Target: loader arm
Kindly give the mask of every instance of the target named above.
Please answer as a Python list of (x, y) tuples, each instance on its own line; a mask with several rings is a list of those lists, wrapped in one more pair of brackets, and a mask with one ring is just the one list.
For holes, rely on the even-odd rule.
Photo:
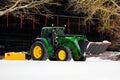
[(61, 46), (62, 45), (69, 47), (72, 52), (74, 56), (81, 56), (79, 55), (83, 56), (83, 54), (79, 45), (78, 42), (80, 39), (80, 38), (74, 36), (72, 37), (58, 37), (58, 42)]

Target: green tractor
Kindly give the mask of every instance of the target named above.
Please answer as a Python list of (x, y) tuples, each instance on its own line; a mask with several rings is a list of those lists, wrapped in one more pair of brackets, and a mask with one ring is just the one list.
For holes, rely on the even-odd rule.
[(85, 36), (81, 35), (77, 35), (65, 34), (64, 33), (65, 28), (63, 27), (43, 27), (41, 31), (41, 36), (36, 38), (32, 45), (30, 49), (30, 54), (33, 60), (46, 60), (47, 58), (51, 60), (64, 61), (70, 61), (73, 57), (73, 60), (78, 61), (85, 61), (86, 57), (85, 54), (85, 50), (88, 44), (88, 42)]

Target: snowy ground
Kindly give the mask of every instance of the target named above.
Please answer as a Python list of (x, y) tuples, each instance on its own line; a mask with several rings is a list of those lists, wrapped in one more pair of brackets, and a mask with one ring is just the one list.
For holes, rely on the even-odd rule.
[(86, 58), (88, 59), (84, 62), (79, 62), (71, 61), (67, 62), (53, 61), (48, 61), (50, 60), (44, 61), (31, 61), (33, 60), (27, 61), (29, 60), (23, 61), (10, 61), (0, 60), (0, 80), (120, 80), (120, 63), (119, 61), (103, 60), (99, 58), (92, 57), (90, 58)]

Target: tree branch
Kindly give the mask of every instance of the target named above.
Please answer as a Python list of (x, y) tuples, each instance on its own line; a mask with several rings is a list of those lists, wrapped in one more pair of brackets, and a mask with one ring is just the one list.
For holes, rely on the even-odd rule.
[[(35, 7), (37, 7), (37, 11), (39, 9), (40, 12), (40, 9), (42, 9), (45, 10), (46, 12), (50, 10), (47, 10), (48, 8), (44, 6), (44, 4), (48, 4), (48, 5), (58, 5), (59, 6), (60, 4), (59, 3), (54, 3), (54, 2), (52, 2), (53, 0), (10, 0), (10, 1), (8, 0), (9, 1), (7, 5), (11, 6), (12, 4), (13, 6), (5, 10), (2, 11), (2, 8), (0, 12), (0, 16), (2, 16), (5, 15), (7, 12), (12, 12), (17, 10), (21, 10), (21, 11), (24, 10), (24, 11), (29, 11), (29, 9), (31, 9), (30, 12), (32, 9), (36, 9)], [(11, 4), (9, 4), (10, 2)], [(31, 9), (31, 8), (33, 8)], [(3, 8), (4, 8), (4, 7)]]
[(114, 2), (116, 1), (110, 0), (119, 10), (120, 8), (120, 6), (119, 5)]

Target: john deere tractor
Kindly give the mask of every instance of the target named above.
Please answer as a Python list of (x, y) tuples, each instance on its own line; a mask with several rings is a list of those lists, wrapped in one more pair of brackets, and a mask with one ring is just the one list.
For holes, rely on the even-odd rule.
[(30, 53), (33, 60), (46, 60), (47, 58), (51, 60), (64, 61), (70, 61), (73, 57), (73, 60), (78, 61), (84, 61), (86, 58), (85, 53), (84, 55), (85, 51), (85, 50), (87, 46), (88, 42), (85, 36), (81, 35), (77, 35), (65, 34), (64, 33), (65, 28), (63, 27), (43, 27), (41, 31), (41, 36), (36, 38), (32, 45), (30, 49)]

